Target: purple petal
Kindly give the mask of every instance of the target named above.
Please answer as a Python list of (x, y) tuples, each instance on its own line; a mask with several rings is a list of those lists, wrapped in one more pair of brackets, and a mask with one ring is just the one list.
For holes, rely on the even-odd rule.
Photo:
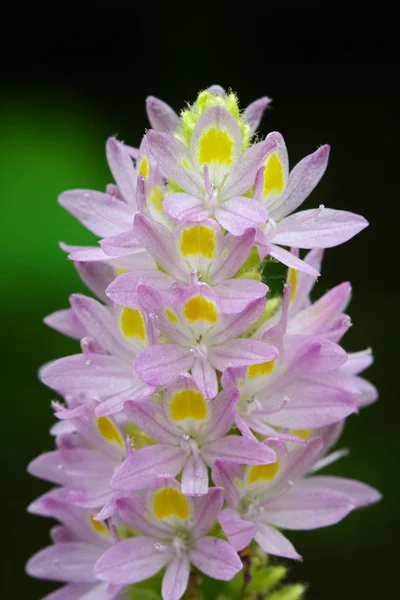
[(178, 554), (176, 553), (168, 565), (162, 581), (162, 596), (163, 600), (179, 600), (185, 592), (188, 584), (190, 572), (190, 561), (188, 555), (184, 552)]
[(95, 582), (95, 577), (93, 571), (93, 567), (101, 552), (100, 548), (81, 542), (64, 542), (46, 548), (34, 555), (28, 562), (26, 568), (27, 573), (31, 576), (43, 579), (75, 583), (80, 583)]
[(59, 332), (74, 339), (80, 339), (87, 335), (86, 330), (76, 316), (73, 310), (69, 309), (65, 309), (53, 313), (47, 316), (44, 320), (45, 324)]
[(157, 522), (151, 522), (146, 517), (147, 510), (144, 496), (140, 494), (134, 494), (130, 493), (129, 497), (117, 498), (116, 502), (118, 513), (125, 524), (133, 529), (138, 531), (144, 535), (156, 538), (165, 534), (165, 529), (159, 527)]
[(221, 190), (221, 196), (223, 200), (231, 198), (235, 196), (240, 196), (249, 190), (255, 181), (256, 175), (258, 170), (266, 159), (273, 151), (276, 147), (277, 141), (273, 132), (263, 141), (253, 145), (242, 155), (238, 163), (231, 172)]
[(174, 477), (182, 470), (187, 458), (186, 452), (179, 446), (178, 447), (165, 444), (158, 444), (145, 447), (132, 452), (115, 473), (110, 483), (114, 489), (125, 491), (131, 491), (140, 490), (146, 488), (150, 481), (155, 477), (164, 475)]
[(271, 99), (265, 96), (258, 99), (249, 104), (246, 108), (243, 114), (244, 119), (250, 126), (253, 132), (257, 130), (263, 116), (265, 110), (271, 102)]
[(276, 501), (269, 503), (266, 509), (265, 516), (268, 522), (278, 527), (294, 530), (309, 530), (334, 524), (340, 521), (355, 507), (350, 498), (345, 494), (329, 489), (314, 487), (295, 487), (279, 497)]
[(212, 279), (213, 285), (217, 285), (229, 279), (235, 275), (247, 259), (252, 247), (255, 236), (255, 229), (249, 229), (241, 236), (234, 236), (228, 233), (224, 237), (224, 243), (222, 255), (222, 260), (216, 261), (211, 265), (210, 276)]
[(152, 128), (156, 131), (173, 134), (180, 126), (180, 121), (179, 117), (173, 109), (168, 104), (153, 96), (146, 97), (146, 110), (148, 118)]
[(239, 395), (239, 391), (232, 388), (224, 388), (213, 401), (209, 403), (210, 417), (209, 421), (203, 425), (202, 432), (202, 438), (204, 442), (209, 441), (213, 441), (227, 434), (231, 428), (235, 419), (237, 402)]
[(357, 508), (364, 507), (382, 500), (382, 496), (379, 491), (368, 485), (355, 480), (333, 476), (312, 476), (314, 477), (304, 479), (299, 482), (299, 485), (303, 488), (317, 488), (327, 490), (331, 490), (339, 492), (348, 497), (351, 504), (352, 504)]
[(265, 552), (273, 555), (300, 560), (301, 556), (297, 552), (289, 540), (275, 528), (265, 523), (257, 523), (257, 532), (255, 538), (255, 540)]
[(240, 312), (244, 311), (249, 304), (253, 301), (260, 298), (265, 298), (269, 287), (257, 280), (244, 278), (232, 279), (214, 286), (214, 289), (217, 294), (220, 301), (222, 311), (227, 314)]
[(134, 232), (138, 240), (148, 251), (159, 265), (170, 275), (177, 277), (181, 276), (183, 270), (179, 267), (180, 257), (176, 250), (175, 239), (172, 233), (165, 227), (158, 223), (154, 222), (142, 215), (138, 214), (135, 218), (134, 225)]
[(195, 540), (190, 553), (190, 558), (193, 565), (205, 574), (215, 579), (219, 580), (228, 581), (234, 577), (242, 568), (242, 564), (240, 558), (230, 545), (226, 541), (209, 536)]
[(214, 483), (223, 489), (225, 499), (226, 499), (230, 507), (235, 508), (238, 504), (240, 500), (238, 489), (235, 484), (235, 480), (242, 481), (243, 477), (243, 471), (239, 464), (235, 463), (227, 462), (216, 460), (213, 465), (212, 470), (212, 476)]
[(214, 398), (218, 392), (218, 385), (217, 376), (214, 368), (206, 358), (197, 358), (193, 364), (191, 370), (194, 381), (204, 396), (209, 399)]
[(142, 399), (135, 401), (129, 401), (125, 402), (124, 409), (128, 417), (142, 430), (151, 438), (159, 442), (174, 445), (178, 442), (179, 430), (173, 428), (171, 424), (166, 420), (163, 408), (158, 404), (151, 400)]
[(308, 264), (304, 261), (298, 258), (290, 252), (273, 244), (269, 250), (268, 254), (280, 262), (289, 267), (317, 278), (320, 274), (314, 267)]
[(122, 585), (134, 583), (142, 581), (154, 575), (170, 561), (173, 555), (172, 550), (168, 547), (158, 550), (154, 539), (146, 537), (135, 537), (120, 542), (110, 548), (100, 557), (95, 566), (94, 571), (95, 576), (100, 580)]
[(224, 315), (220, 325), (217, 325), (212, 333), (212, 345), (218, 345), (224, 343), (229, 340), (233, 340), (234, 338), (243, 334), (263, 315), (265, 308), (266, 301), (265, 296), (252, 301), (239, 313), (228, 315)]
[(237, 339), (226, 342), (221, 346), (209, 349), (209, 360), (217, 370), (223, 371), (226, 367), (236, 367), (267, 362), (276, 359), (278, 355), (278, 351), (275, 347), (256, 340), (248, 339)]
[(75, 262), (74, 265), (81, 279), (88, 288), (101, 300), (108, 303), (108, 299), (105, 293), (106, 287), (115, 279), (115, 270), (111, 265), (106, 262)]
[(276, 204), (276, 205), (270, 208), (270, 212), (275, 221), (279, 221), (296, 210), (312, 192), (319, 182), (323, 175), (327, 167), (330, 149), (329, 145), (324, 145), (315, 152), (307, 156), (298, 163), (290, 173), (287, 187), (283, 195)]
[(43, 597), (42, 600), (104, 600), (108, 585), (104, 583), (94, 583), (90, 584), (73, 584), (65, 586)]
[(207, 495), (197, 497), (193, 499), (194, 507), (194, 516), (191, 528), (191, 532), (194, 538), (198, 538), (206, 535), (214, 524), (223, 505), (223, 491), (219, 488), (210, 488)]
[(136, 195), (136, 175), (132, 160), (128, 151), (124, 144), (113, 138), (109, 138), (106, 145), (106, 152), (109, 165), (111, 171), (120, 191), (126, 202), (134, 207), (136, 206), (135, 193)]
[(136, 357), (134, 365), (136, 371), (141, 379), (147, 383), (154, 386), (165, 385), (173, 378), (181, 373), (189, 371), (193, 364), (195, 356), (187, 349), (174, 344), (160, 344), (149, 347)]
[(349, 212), (324, 208), (303, 211), (294, 214), (282, 220), (278, 225), (274, 232), (273, 239), (274, 244), (278, 244), (300, 248), (326, 248), (336, 246), (347, 241), (366, 227), (368, 223), (362, 216)]
[(257, 530), (254, 524), (239, 517), (238, 513), (231, 509), (226, 509), (220, 514), (218, 519), (225, 534), (233, 548), (237, 551), (243, 550), (244, 548), (248, 546), (256, 534)]
[(224, 202), (215, 210), (215, 217), (222, 227), (234, 235), (241, 236), (248, 228), (254, 228), (265, 223), (268, 217), (268, 213), (262, 204), (257, 200), (250, 198), (239, 196), (235, 196)]
[(166, 196), (163, 202), (163, 208), (170, 219), (177, 222), (190, 220), (196, 222), (206, 219), (210, 215), (210, 211), (206, 207), (201, 197), (179, 192), (177, 192)]
[[(191, 156), (187, 148), (177, 139), (171, 135), (150, 130), (146, 135), (149, 144), (150, 150), (155, 159), (167, 177), (171, 179), (187, 192), (197, 197), (202, 197), (203, 192), (202, 181), (199, 175), (190, 168), (192, 161)], [(184, 164), (190, 165), (188, 169)]]
[(120, 306), (124, 306), (135, 309), (140, 309), (140, 302), (137, 290), (138, 285), (144, 283), (167, 292), (175, 280), (168, 275), (160, 271), (153, 269), (125, 273), (117, 277), (108, 287), (106, 291), (108, 298)]
[(208, 444), (203, 449), (202, 454), (206, 462), (211, 466), (215, 460), (229, 461), (241, 464), (250, 464), (259, 465), (273, 463), (276, 461), (276, 456), (274, 451), (270, 448), (254, 439), (236, 435), (229, 435)]
[(208, 493), (208, 473), (206, 465), (200, 456), (191, 455), (188, 459), (184, 467), (182, 475), (182, 493), (191, 496), (200, 496)]

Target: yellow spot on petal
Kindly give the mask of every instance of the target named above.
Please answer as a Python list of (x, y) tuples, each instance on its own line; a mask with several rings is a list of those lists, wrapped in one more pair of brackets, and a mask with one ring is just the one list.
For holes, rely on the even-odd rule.
[(288, 276), (288, 280), (292, 285), (292, 290), (290, 298), (290, 303), (292, 303), (295, 297), (297, 288), (298, 279), (298, 275), (296, 270), (294, 269), (289, 269)]
[(232, 163), (233, 145), (233, 140), (227, 131), (219, 130), (214, 127), (209, 129), (207, 132), (202, 135), (200, 142), (200, 147), (199, 160), (200, 164), (216, 162), (220, 164), (230, 165)]
[(217, 319), (217, 312), (214, 303), (201, 296), (195, 296), (185, 303), (184, 308), (184, 312), (185, 316), (189, 321), (193, 322), (198, 320), (202, 320), (211, 323), (216, 323)]
[(139, 175), (141, 175), (147, 178), (149, 174), (149, 163), (147, 158), (145, 156), (141, 161), (139, 165), (138, 171)]
[(299, 437), (304, 440), (306, 441), (311, 437), (312, 433), (312, 429), (309, 429), (305, 430), (291, 430), (290, 433), (295, 436)]
[(171, 418), (176, 421), (181, 421), (190, 418), (199, 421), (206, 419), (208, 412), (207, 402), (203, 396), (199, 391), (187, 389), (174, 394), (169, 402), (169, 407)]
[(273, 480), (276, 476), (279, 470), (279, 461), (272, 464), (260, 465), (250, 467), (247, 473), (247, 484), (250, 485), (255, 483), (261, 480), (268, 481)]
[(190, 166), (186, 159), (182, 159), (181, 161), (182, 167), (183, 165), (186, 169), (190, 169)]
[(118, 443), (122, 447), (124, 447), (124, 443), (121, 435), (118, 429), (114, 424), (107, 416), (102, 416), (97, 419), (97, 426), (100, 434), (105, 440)]
[(150, 192), (149, 197), (151, 202), (158, 212), (163, 212), (163, 203), (164, 195), (162, 190), (160, 186), (154, 186)]
[(143, 315), (139, 310), (124, 307), (121, 312), (120, 320), (121, 324), (122, 333), (127, 337), (134, 337), (139, 339), (144, 342), (146, 338), (145, 323)]
[(239, 488), (239, 489), (243, 487), (243, 484), (241, 480), (236, 478), (234, 481), (234, 485), (238, 488)]
[(249, 366), (247, 370), (247, 376), (249, 380), (251, 380), (257, 377), (270, 375), (273, 370), (275, 365), (275, 360), (262, 363)]
[(172, 487), (168, 487), (155, 492), (153, 500), (153, 510), (154, 514), (157, 519), (163, 519), (173, 517), (177, 517), (181, 519), (187, 519), (190, 515), (190, 510), (187, 498), (178, 490)]
[(116, 276), (122, 275), (123, 274), (127, 272), (128, 272), (128, 270), (123, 268), (117, 267), (114, 269), (115, 271)]
[(181, 235), (180, 244), (180, 249), (183, 256), (194, 255), (201, 255), (208, 259), (212, 259), (215, 251), (215, 231), (208, 227), (203, 225), (197, 225), (183, 230)]
[(277, 194), (281, 194), (284, 188), (284, 171), (282, 163), (279, 157), (276, 153), (272, 153), (266, 161), (265, 165), (264, 176), (263, 195), (266, 196), (273, 191), (277, 193)]
[(165, 312), (167, 316), (170, 320), (172, 322), (175, 324), (179, 323), (179, 320), (177, 316), (173, 311), (169, 309), (165, 309)]
[(95, 531), (96, 533), (111, 536), (110, 532), (109, 531), (103, 523), (99, 521), (96, 521), (90, 514), (89, 516), (89, 520), (92, 527)]

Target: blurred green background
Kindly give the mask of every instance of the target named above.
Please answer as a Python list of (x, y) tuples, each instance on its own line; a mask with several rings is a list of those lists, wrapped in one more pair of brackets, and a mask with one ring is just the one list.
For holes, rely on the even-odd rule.
[[(399, 524), (398, 455), (398, 425), (399, 419), (397, 334), (399, 301), (397, 269), (392, 258), (398, 254), (398, 182), (397, 171), (399, 86), (392, 63), (381, 54), (359, 51), (311, 52), (304, 44), (293, 49), (289, 57), (283, 51), (272, 56), (261, 38), (257, 47), (237, 48), (228, 56), (206, 44), (192, 54), (182, 48), (182, 39), (170, 35), (161, 18), (139, 33), (145, 17), (138, 7), (134, 23), (119, 23), (118, 42), (113, 38), (107, 13), (98, 12), (91, 30), (96, 30), (96, 43), (81, 43), (92, 38), (82, 24), (74, 30), (75, 14), (65, 14), (54, 30), (45, 30), (36, 14), (35, 26), (22, 28), (27, 50), (22, 61), (8, 64), (2, 86), (0, 142), (0, 186), (2, 202), (2, 319), (3, 343), (2, 366), (2, 526), (3, 554), (2, 597), (38, 599), (53, 588), (52, 584), (26, 578), (23, 565), (30, 555), (48, 543), (49, 522), (25, 513), (25, 507), (49, 486), (26, 475), (26, 464), (41, 452), (52, 449), (52, 440), (48, 432), (53, 420), (50, 402), (54, 395), (37, 381), (37, 368), (46, 361), (75, 352), (78, 345), (42, 325), (44, 315), (67, 306), (69, 293), (84, 291), (73, 266), (58, 247), (59, 240), (75, 244), (90, 244), (94, 238), (56, 203), (57, 195), (63, 190), (85, 187), (102, 190), (111, 179), (105, 159), (104, 142), (113, 133), (132, 145), (138, 144), (147, 124), (144, 108), (145, 95), (157, 95), (179, 109), (207, 85), (218, 83), (237, 91), (243, 107), (253, 99), (266, 94), (275, 101), (262, 122), (262, 134), (279, 129), (287, 141), (291, 165), (326, 141), (333, 145), (329, 170), (305, 207), (323, 204), (364, 214), (372, 225), (348, 244), (328, 251), (317, 288), (319, 295), (341, 281), (350, 280), (355, 290), (350, 310), (354, 325), (343, 341), (348, 351), (372, 346), (377, 361), (367, 374), (380, 390), (380, 402), (349, 419), (340, 446), (351, 448), (351, 455), (330, 468), (330, 472), (363, 480), (379, 488), (385, 496), (383, 503), (353, 514), (336, 527), (289, 535), (306, 560), (292, 566), (292, 579), (308, 582), (308, 600), (392, 598), (397, 571), (395, 532)], [(69, 29), (80, 43), (63, 45), (63, 31)], [(45, 48), (35, 42), (45, 32)], [(131, 48), (133, 32), (136, 36), (134, 57)], [(226, 43), (233, 43), (227, 32)], [(195, 38), (201, 25), (191, 35)]]

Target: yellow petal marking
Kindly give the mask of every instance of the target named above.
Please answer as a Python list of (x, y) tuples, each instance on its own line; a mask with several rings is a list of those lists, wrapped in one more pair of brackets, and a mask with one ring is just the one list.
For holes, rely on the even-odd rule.
[(212, 127), (202, 135), (200, 142), (199, 162), (202, 164), (216, 162), (220, 164), (230, 165), (232, 163), (233, 145), (233, 140), (227, 131), (219, 130), (214, 127)]
[(124, 442), (120, 433), (118, 429), (114, 424), (107, 416), (102, 416), (97, 419), (97, 426), (100, 434), (105, 440), (118, 443), (122, 447), (124, 447)]
[(290, 298), (290, 303), (292, 303), (295, 297), (297, 289), (298, 277), (297, 271), (294, 269), (289, 269), (288, 276), (288, 280), (292, 285), (292, 290)]
[(299, 437), (304, 440), (306, 441), (311, 437), (312, 433), (312, 429), (309, 429), (305, 430), (291, 430), (290, 433), (295, 436)]
[(217, 319), (217, 312), (214, 303), (208, 300), (201, 296), (195, 296), (185, 303), (184, 308), (184, 312), (185, 316), (188, 320), (192, 322), (200, 320), (206, 321), (210, 323), (216, 323)]
[(144, 342), (146, 338), (145, 323), (144, 318), (142, 314), (139, 310), (124, 307), (121, 312), (120, 320), (121, 324), (121, 328), (124, 336), (129, 337), (134, 337), (139, 339)]
[(153, 205), (159, 212), (163, 212), (163, 201), (164, 197), (163, 192), (160, 186), (154, 186), (150, 192), (149, 196), (150, 200)]
[(149, 163), (147, 157), (144, 157), (141, 161), (139, 166), (138, 173), (146, 178), (148, 177), (149, 173)]
[(168, 487), (155, 492), (153, 500), (153, 510), (154, 514), (157, 519), (165, 519), (174, 516), (183, 519), (187, 519), (190, 515), (190, 510), (187, 498), (178, 490), (172, 487)]
[(89, 520), (92, 527), (94, 529), (96, 533), (111, 536), (110, 532), (109, 531), (103, 523), (99, 521), (97, 521), (91, 516), (93, 515), (89, 515)]
[(201, 255), (208, 259), (213, 259), (215, 248), (215, 232), (209, 227), (202, 225), (197, 225), (183, 230), (181, 235), (180, 244), (180, 250), (183, 256), (194, 255)]
[(258, 465), (250, 467), (247, 473), (247, 484), (250, 485), (255, 483), (260, 480), (269, 481), (275, 478), (278, 472), (280, 467), (279, 462), (274, 462), (276, 463), (263, 465)]
[(114, 268), (116, 276), (122, 275), (123, 274), (127, 272), (128, 272), (128, 270), (123, 268), (117, 267)]
[(275, 365), (275, 360), (257, 364), (255, 364), (248, 367), (247, 374), (248, 379), (251, 380), (257, 377), (262, 376), (266, 376), (270, 375), (273, 370)]
[(208, 412), (207, 402), (203, 396), (199, 391), (187, 389), (175, 393), (169, 403), (169, 407), (171, 418), (176, 421), (181, 421), (190, 418), (199, 421), (206, 419)]
[(179, 323), (179, 320), (177, 316), (173, 311), (169, 309), (165, 309), (165, 313), (172, 323), (176, 324)]
[(263, 195), (266, 196), (273, 191), (277, 193), (277, 194), (281, 194), (284, 188), (284, 171), (282, 163), (279, 157), (276, 153), (272, 153), (266, 161), (265, 165), (264, 176)]

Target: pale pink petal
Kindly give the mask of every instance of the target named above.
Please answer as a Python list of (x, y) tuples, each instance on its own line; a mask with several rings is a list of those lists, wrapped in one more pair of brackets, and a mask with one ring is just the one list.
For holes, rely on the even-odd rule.
[(205, 460), (211, 467), (215, 460), (229, 461), (241, 464), (252, 464), (256, 465), (267, 464), (276, 462), (276, 456), (274, 451), (270, 448), (254, 439), (236, 435), (229, 435), (208, 444), (202, 449), (202, 455)]
[(138, 214), (135, 218), (134, 225), (134, 232), (138, 240), (144, 248), (146, 248), (158, 265), (160, 265), (168, 274), (179, 278), (182, 274), (182, 268), (180, 265), (180, 257), (176, 249), (175, 239), (172, 233), (165, 227), (162, 224), (154, 222), (142, 215)]
[(189, 220), (197, 222), (202, 220), (210, 216), (210, 211), (206, 206), (200, 197), (181, 192), (177, 192), (166, 196), (163, 202), (163, 206), (166, 213), (171, 220), (180, 222)]
[(241, 312), (253, 301), (260, 298), (265, 298), (268, 290), (268, 286), (254, 279), (240, 278), (228, 280), (212, 287), (217, 294), (220, 301), (222, 311), (227, 314)]
[(159, 550), (155, 540), (147, 537), (134, 537), (123, 541), (116, 544), (110, 548), (100, 557), (95, 566), (94, 571), (95, 576), (100, 580), (123, 585), (134, 583), (147, 579), (155, 574), (169, 562), (173, 556), (172, 549), (166, 546)]
[(247, 229), (256, 227), (265, 223), (268, 217), (268, 213), (262, 204), (257, 200), (241, 196), (235, 196), (224, 202), (215, 210), (215, 217), (222, 227), (234, 235), (241, 236)]
[(205, 574), (214, 579), (228, 581), (234, 577), (242, 568), (242, 563), (238, 555), (226, 541), (209, 536), (195, 540), (190, 552), (190, 558), (193, 565)]
[(218, 391), (218, 385), (217, 376), (214, 367), (210, 363), (208, 359), (201, 357), (203, 358), (196, 358), (191, 368), (192, 376), (200, 390), (206, 398), (211, 399), (217, 395)]
[(174, 133), (180, 126), (180, 120), (177, 114), (168, 104), (153, 96), (146, 97), (146, 110), (148, 118), (152, 128), (157, 131), (167, 133)]
[(297, 552), (289, 540), (275, 528), (265, 523), (257, 523), (257, 532), (255, 536), (255, 540), (266, 553), (287, 558), (300, 560), (301, 556)]
[[(314, 267), (308, 264), (304, 261), (298, 258), (290, 252), (274, 244), (272, 244), (268, 252), (268, 254), (280, 262), (289, 267), (317, 278), (320, 274)], [(275, 238), (273, 241), (275, 242)]]
[(175, 280), (167, 274), (155, 269), (147, 269), (122, 274), (115, 279), (106, 289), (106, 293), (109, 299), (119, 305), (136, 309), (140, 308), (140, 302), (137, 289), (139, 284), (146, 284), (159, 289), (163, 291), (168, 292)]
[(136, 359), (134, 365), (136, 371), (141, 379), (147, 383), (154, 386), (165, 385), (178, 374), (186, 372), (190, 370), (194, 362), (195, 358), (193, 354), (190, 350), (174, 344), (159, 344), (150, 347), (143, 351)]
[(237, 400), (239, 396), (239, 392), (236, 388), (224, 388), (213, 401), (209, 403), (210, 418), (207, 423), (204, 424), (202, 430), (202, 438), (204, 442), (213, 441), (227, 434), (231, 428), (235, 420)]
[(208, 493), (208, 474), (207, 467), (202, 458), (203, 457), (192, 455), (188, 459), (183, 469), (182, 478), (182, 493), (191, 496), (200, 496)]
[(248, 339), (238, 339), (228, 341), (217, 347), (209, 348), (209, 359), (211, 363), (217, 370), (222, 371), (228, 367), (237, 367), (271, 361), (276, 359), (278, 355), (278, 351), (275, 347), (256, 340)]
[(178, 428), (174, 428), (170, 422), (166, 420), (163, 408), (154, 401), (145, 399), (125, 402), (124, 409), (128, 417), (142, 430), (151, 438), (161, 443), (176, 444), (179, 439), (180, 434)]
[(84, 327), (77, 317), (72, 309), (66, 309), (64, 310), (57, 311), (45, 317), (44, 322), (45, 324), (59, 332), (74, 339), (80, 339), (87, 335), (86, 329)]
[(213, 285), (217, 285), (231, 278), (236, 274), (248, 257), (251, 250), (256, 233), (254, 229), (249, 229), (241, 236), (234, 236), (228, 233), (224, 237), (223, 251), (220, 260), (215, 260), (211, 266), (210, 271), (210, 275)]
[(235, 463), (216, 460), (213, 465), (212, 470), (212, 476), (214, 483), (223, 489), (224, 496), (230, 507), (235, 508), (238, 504), (240, 500), (240, 497), (237, 486), (234, 484), (235, 480), (242, 481), (243, 477), (243, 471), (239, 464)]
[(243, 114), (244, 120), (250, 125), (253, 132), (257, 130), (263, 116), (265, 110), (271, 102), (270, 98), (265, 96), (258, 99), (249, 104), (246, 108)]
[(226, 509), (219, 515), (218, 519), (225, 534), (233, 548), (237, 551), (243, 550), (244, 548), (248, 546), (256, 534), (257, 530), (254, 524), (241, 518), (237, 512), (232, 509)]
[(336, 210), (324, 208), (303, 211), (294, 214), (282, 220), (277, 226), (272, 239), (275, 244), (300, 248), (327, 248), (336, 246), (349, 240), (367, 226), (368, 222), (361, 216), (345, 211)]
[(206, 535), (215, 523), (223, 505), (223, 491), (219, 488), (210, 488), (207, 495), (197, 497), (193, 499), (194, 508), (194, 516), (191, 525), (191, 532), (194, 538), (198, 538)]
[(101, 552), (98, 547), (82, 542), (64, 542), (46, 548), (34, 555), (27, 563), (26, 570), (29, 575), (38, 578), (77, 583), (95, 582), (95, 577), (93, 573), (93, 567)]
[(355, 505), (356, 508), (364, 507), (382, 500), (382, 496), (380, 492), (367, 484), (355, 480), (333, 476), (314, 476), (312, 477), (303, 479), (298, 483), (301, 487), (326, 489), (336, 491), (348, 496), (350, 503)]
[(264, 313), (266, 301), (265, 295), (264, 297), (258, 298), (248, 303), (246, 307), (241, 312), (232, 314), (225, 315), (220, 324), (215, 327), (212, 333), (212, 345), (219, 345), (245, 333)]
[(88, 288), (101, 300), (107, 303), (108, 299), (105, 293), (107, 286), (112, 282), (115, 277), (115, 270), (111, 265), (106, 262), (75, 262), (74, 265), (81, 279)]
[(188, 584), (190, 572), (190, 561), (188, 555), (184, 552), (178, 554), (176, 553), (168, 565), (162, 581), (162, 594), (163, 600), (179, 600), (185, 592)]
[(136, 201), (135, 197), (136, 191), (136, 175), (132, 160), (127, 147), (125, 147), (123, 143), (112, 137), (107, 140), (106, 149), (107, 158), (110, 169), (121, 193), (127, 203), (134, 207), (136, 206)]

